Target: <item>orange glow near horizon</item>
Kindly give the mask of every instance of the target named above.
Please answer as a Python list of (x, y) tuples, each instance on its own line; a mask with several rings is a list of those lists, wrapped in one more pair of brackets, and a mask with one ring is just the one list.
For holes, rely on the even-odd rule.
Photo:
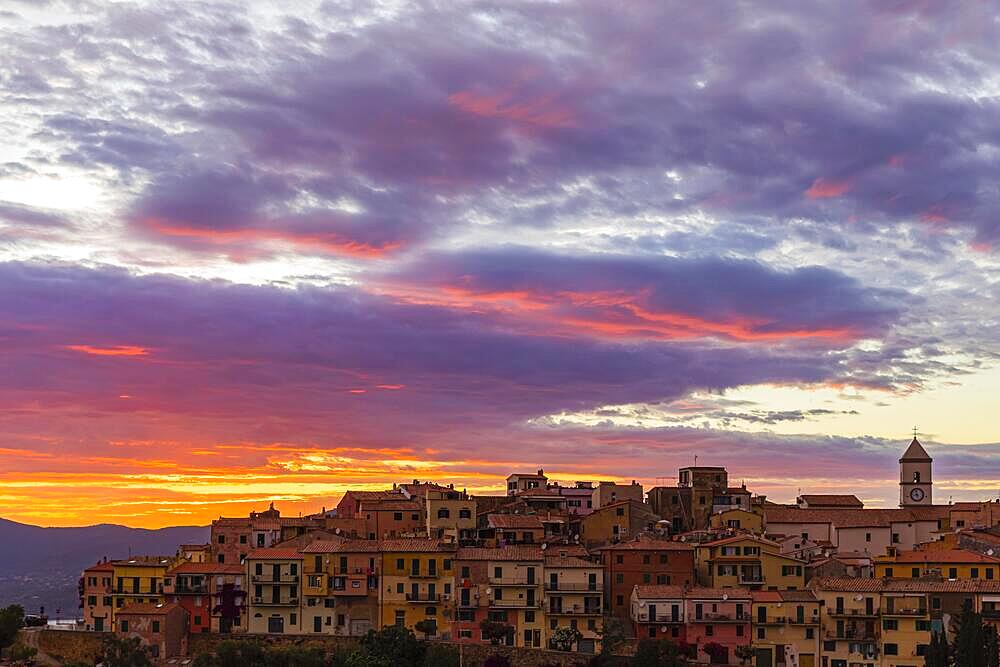
[(149, 349), (141, 346), (125, 345), (110, 346), (106, 347), (78, 344), (76, 345), (66, 345), (62, 348), (69, 350), (95, 356), (126, 357), (140, 357), (149, 355)]

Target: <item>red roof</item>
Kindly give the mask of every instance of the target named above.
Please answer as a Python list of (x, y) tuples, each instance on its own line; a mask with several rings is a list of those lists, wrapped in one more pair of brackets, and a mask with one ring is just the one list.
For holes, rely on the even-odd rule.
[(876, 562), (888, 565), (895, 564), (922, 563), (970, 563), (995, 564), (1000, 563), (1000, 559), (964, 549), (936, 549), (934, 550), (921, 550), (901, 551), (894, 557), (884, 556), (876, 559)]
[(97, 571), (109, 572), (114, 570), (114, 564), (111, 562), (100, 562), (85, 569), (86, 572)]
[(543, 528), (541, 520), (537, 515), (497, 514), (489, 514), (487, 520), (490, 527), (498, 529), (533, 529), (540, 530)]
[(380, 545), (378, 541), (374, 540), (364, 540), (350, 539), (348, 540), (319, 540), (315, 541), (301, 549), (301, 553), (305, 554), (328, 553), (378, 553), (380, 550)]
[(378, 541), (381, 552), (444, 552), (453, 551), (457, 549), (455, 545), (448, 543), (443, 543), (435, 539), (419, 538), (403, 538), (399, 539), (391, 539)]
[(920, 521), (934, 521), (947, 515), (947, 506), (930, 506), (920, 508), (898, 509), (803, 509), (792, 507), (767, 507), (764, 511), (765, 521), (769, 527), (773, 524), (828, 523), (840, 528), (887, 527), (894, 523)]
[(167, 574), (244, 574), (245, 568), (239, 564), (205, 563), (182, 562), (167, 570)]
[(751, 591), (741, 588), (726, 588), (690, 587), (674, 585), (653, 585), (645, 586), (639, 585), (634, 588), (637, 597), (641, 599), (715, 599), (720, 600), (725, 599), (729, 600), (738, 599), (751, 599)]
[(247, 556), (247, 560), (292, 560), (303, 559), (301, 554), (297, 549), (283, 548), (259, 548), (251, 551)]
[(804, 494), (798, 497), (809, 505), (817, 508), (828, 507), (862, 508), (864, 503), (853, 494)]
[(608, 550), (613, 551), (625, 551), (629, 550), (652, 551), (693, 551), (695, 547), (692, 543), (682, 542), (664, 539), (658, 539), (643, 535), (628, 541), (618, 543), (599, 548), (598, 551)]
[(476, 561), (480, 560), (489, 561), (542, 561), (544, 553), (540, 546), (516, 545), (494, 548), (460, 548), (454, 558), (459, 561), (463, 560)]
[(886, 579), (837, 577), (813, 579), (809, 586), (812, 590), (819, 591), (848, 592), (942, 593), (952, 592), (965, 593), (1000, 593), (1000, 580), (952, 580), (936, 581), (920, 579)]
[(133, 603), (116, 610), (116, 616), (131, 614), (142, 615), (164, 615), (175, 609), (179, 609), (183, 610), (183, 607), (177, 603), (158, 604), (152, 603)]
[(544, 559), (545, 566), (548, 568), (601, 568), (601, 565), (575, 556), (564, 556), (558, 555), (550, 556), (546, 555)]

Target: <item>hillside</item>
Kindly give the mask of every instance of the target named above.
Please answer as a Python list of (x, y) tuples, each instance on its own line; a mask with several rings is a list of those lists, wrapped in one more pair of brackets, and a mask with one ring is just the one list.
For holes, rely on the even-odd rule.
[(175, 554), (179, 543), (206, 543), (209, 538), (209, 527), (184, 526), (149, 530), (111, 524), (66, 528), (41, 527), (0, 519), (0, 606), (15, 603), (22, 604), (29, 613), (37, 613), (42, 605), (53, 618), (57, 609), (62, 609), (62, 616), (74, 616), (78, 613), (77, 582), (83, 568), (103, 557), (123, 558), (129, 555)]

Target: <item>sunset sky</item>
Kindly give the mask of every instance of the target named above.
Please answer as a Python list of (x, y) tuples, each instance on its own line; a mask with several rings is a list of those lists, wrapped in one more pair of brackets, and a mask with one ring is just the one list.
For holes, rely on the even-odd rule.
[(507, 473), (542, 468), (555, 480), (612, 479), (670, 484), (681, 465), (726, 465), (733, 480), (783, 502), (803, 491), (856, 493), (872, 507), (898, 503), (897, 460), (916, 427), (935, 463), (935, 501), (995, 498), (1000, 489), (1000, 24), (995, 3), (892, 0), (731, 2), (222, 2), (6, 0), (0, 14), (0, 518), (47, 525), (114, 523), (148, 527), (194, 524), (275, 504), (288, 516), (333, 506), (346, 488), (384, 488), (393, 481), (444, 480), (478, 493), (500, 493)]

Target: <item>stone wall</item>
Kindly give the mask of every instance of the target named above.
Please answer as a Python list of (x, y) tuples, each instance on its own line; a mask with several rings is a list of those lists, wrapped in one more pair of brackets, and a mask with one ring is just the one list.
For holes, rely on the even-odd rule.
[(90, 664), (94, 664), (94, 659), (101, 654), (102, 638), (110, 633), (80, 631), (44, 629), (39, 631), (33, 631), (37, 639), (37, 644), (33, 644), (39, 651), (61, 663), (80, 661)]

